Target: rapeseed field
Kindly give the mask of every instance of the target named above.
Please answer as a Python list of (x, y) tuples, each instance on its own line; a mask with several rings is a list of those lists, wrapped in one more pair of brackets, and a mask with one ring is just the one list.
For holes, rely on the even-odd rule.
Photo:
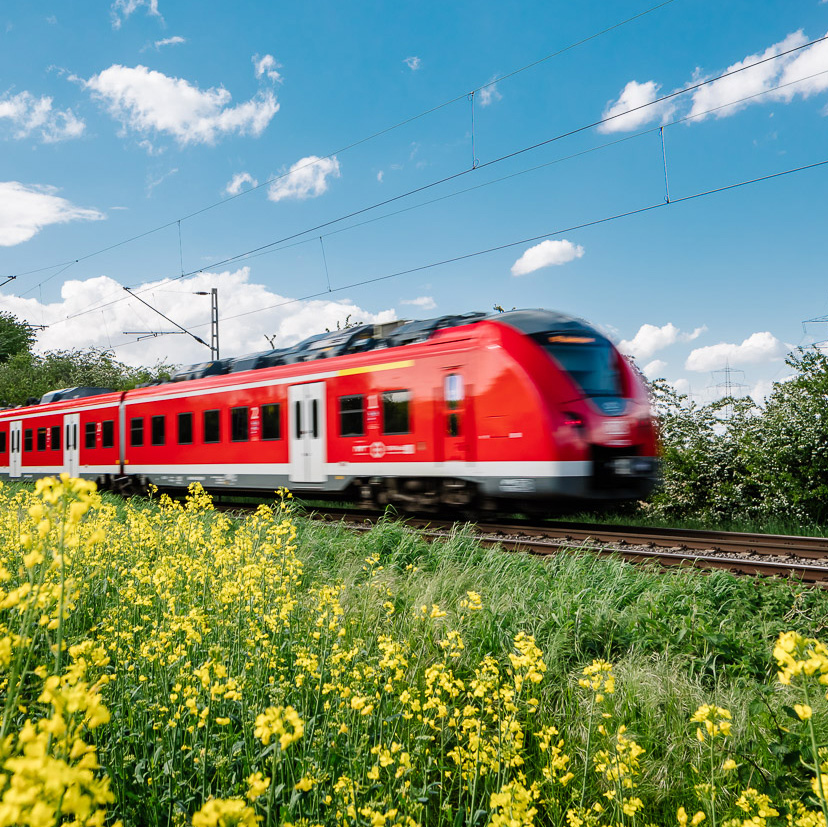
[[(573, 556), (546, 563), (473, 548), (459, 533), (441, 546), (424, 547), (399, 525), (381, 527), (363, 542), (335, 536), (296, 515), (288, 493), (242, 520), (219, 513), (197, 485), (185, 502), (103, 500), (90, 483), (66, 477), (39, 481), (34, 489), (0, 488), (0, 670), (2, 709), (0, 740), (0, 827), (16, 825), (340, 825), (344, 827), (591, 825), (751, 827), (828, 824), (827, 650), (807, 629), (824, 627), (826, 601), (794, 584), (752, 585), (722, 576), (640, 574), (626, 566)], [(761, 618), (756, 632), (732, 629), (734, 617)], [(597, 607), (592, 581), (600, 582), (612, 612)]]

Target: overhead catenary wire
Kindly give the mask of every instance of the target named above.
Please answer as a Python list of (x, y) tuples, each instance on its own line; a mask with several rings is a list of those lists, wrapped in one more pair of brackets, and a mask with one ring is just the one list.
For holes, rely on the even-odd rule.
[(271, 177), (261, 183), (212, 203), (187, 214), (74, 259), (21, 272), (5, 277), (9, 281), (24, 275), (30, 275), (87, 260), (171, 227), (182, 221), (188, 220), (270, 185), (295, 173), (328, 160), (416, 121), (462, 100), (467, 97), (537, 66), (648, 15), (676, 1), (664, 0), (659, 3), (557, 50), (545, 56), (490, 80), (470, 92), (465, 92), (433, 106), (423, 111), (343, 146), (299, 167)]
[[(368, 206), (230, 257), (219, 260), (168, 279), (174, 281), (200, 274), (213, 268), (251, 258), (298, 238), (433, 188), (466, 175), (476, 169), (483, 169), (570, 136), (609, 122), (720, 80), (828, 39), (827, 35), (749, 65), (708, 79), (643, 104), (512, 152), (491, 160), (474, 168), (467, 168), (429, 183)], [(828, 72), (824, 70), (710, 109), (682, 117), (661, 126), (669, 126), (700, 119), (706, 115), (805, 81)], [(530, 168), (531, 171), (639, 137), (657, 131), (663, 127), (653, 127), (635, 134), (540, 165)], [(51, 324), (56, 325), (119, 302), (124, 299), (115, 299), (69, 315)], [(523, 173), (518, 172), (477, 186), (485, 186)], [(425, 203), (432, 203), (454, 195), (450, 194)], [(130, 291), (134, 296), (143, 291), (135, 289), (137, 285)], [(297, 243), (307, 243), (310, 238)], [(397, 211), (404, 212), (415, 207)], [(473, 186), (466, 191), (478, 188)]]
[[(808, 76), (725, 103), (707, 110), (670, 121), (660, 126), (648, 128), (605, 143), (576, 152), (469, 187), (465, 188), (371, 218), (322, 234), (323, 239), (436, 203), (481, 189), (561, 163), (594, 153), (648, 135), (658, 132), (662, 133), (668, 127), (695, 120), (718, 111), (805, 81), (828, 73), (828, 69)], [(292, 242), (279, 247), (275, 251), (285, 250), (304, 244), (312, 243), (313, 238)], [(242, 261), (266, 255), (271, 251), (262, 251), (245, 256)], [(665, 188), (669, 197), (669, 187), (665, 173)]]
[(685, 87), (619, 113), (613, 114), (503, 155), (474, 167), (470, 167), (430, 183), (315, 226), (234, 256), (225, 258), (184, 274), (184, 277), (202, 272), (210, 268), (232, 263), (241, 257), (319, 230), (332, 225), (442, 184), (475, 171), (490, 167), (539, 148), (611, 122), (617, 119), (665, 102), (703, 87), (814, 45), (828, 40), (828, 34), (822, 37), (752, 63)]
[[(336, 293), (440, 267), (505, 250), (522, 245), (541, 241), (556, 236), (647, 213), (679, 204), (692, 201), (794, 174), (828, 166), (828, 159), (701, 191), (685, 196), (674, 198), (669, 202), (663, 200), (640, 207), (563, 228), (556, 229), (542, 234), (516, 240), (414, 267), (349, 283), (333, 289), (316, 292), (247, 311), (222, 317), (223, 322), (298, 303), (328, 296), (332, 293)], [(128, 346), (136, 342), (125, 342), (114, 347), (118, 348)], [(204, 328), (205, 324), (193, 325), (193, 329)]]

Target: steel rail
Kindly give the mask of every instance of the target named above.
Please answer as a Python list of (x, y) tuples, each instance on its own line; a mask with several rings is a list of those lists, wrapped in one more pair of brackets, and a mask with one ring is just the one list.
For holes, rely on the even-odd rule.
[[(828, 584), (828, 539), (824, 538), (672, 529), (555, 523), (539, 525), (516, 521), (510, 522), (469, 524), (474, 538), (485, 546), (495, 546), (542, 555), (554, 554), (564, 549), (583, 550), (602, 555), (619, 556), (632, 562), (652, 561), (667, 566), (689, 566), (702, 569), (722, 569), (741, 574), (794, 577), (809, 583)], [(314, 508), (309, 514), (321, 519), (342, 521), (359, 530), (371, 530), (382, 512), (353, 509)], [(455, 531), (460, 524), (455, 522), (401, 517), (405, 522), (428, 540), (444, 539)], [(823, 560), (822, 566), (805, 560)]]

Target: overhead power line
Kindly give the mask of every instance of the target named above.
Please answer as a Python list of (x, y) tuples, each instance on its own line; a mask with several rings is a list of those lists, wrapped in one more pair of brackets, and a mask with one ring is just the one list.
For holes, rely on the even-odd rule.
[[(301, 297), (290, 299), (244, 312), (222, 317), (223, 322), (286, 306), (300, 302), (329, 296), (333, 294), (415, 273), (421, 272), (527, 244), (544, 240), (552, 237), (635, 216), (744, 187), (814, 169), (828, 165), (828, 159), (821, 161), (702, 191), (673, 199), (669, 202), (663, 201), (560, 229), (552, 230), (546, 233), (513, 241), (411, 268), (357, 281), (329, 290), (318, 291)], [(134, 343), (126, 342), (115, 347), (123, 347)], [(206, 325), (193, 325), (197, 329)]]
[(389, 133), (449, 106), (496, 84), (526, 71), (650, 14), (676, 1), (665, 0), (638, 13), (568, 45), (530, 63), (499, 76), (468, 92), (463, 93), (398, 122), (352, 142), (296, 169), (274, 176), (255, 186), (212, 203), (206, 206), (145, 231), (89, 253), (51, 265), (41, 267), (4, 277), (11, 280), (19, 276), (35, 274), (60, 267), (73, 265), (110, 251), (176, 225), (258, 190), (271, 185), (284, 178), (299, 171), (318, 164)]
[[(652, 101), (557, 135), (545, 140), (511, 152), (474, 167), (469, 167), (437, 180), (314, 226), (198, 268), (170, 278), (174, 281), (199, 274), (214, 268), (256, 256), (293, 240), (433, 188), (466, 175), (471, 172), (489, 167), (531, 151), (655, 105), (755, 67), (824, 41), (828, 40), (828, 34), (822, 37), (740, 68), (727, 72), (665, 95)], [(826, 73), (822, 71), (790, 82), (713, 108), (709, 110), (680, 118), (666, 125), (672, 125), (696, 119), (711, 113), (807, 80)], [(663, 127), (656, 127), (550, 162), (556, 163), (626, 141), (658, 130)], [(101, 303), (52, 323), (55, 325), (110, 306), (120, 300)], [(432, 203), (453, 195), (451, 194), (425, 203)], [(522, 173), (515, 173), (498, 180), (504, 180)], [(549, 164), (543, 164), (527, 171), (533, 171)], [(138, 291), (133, 288), (132, 295), (137, 295)], [(466, 192), (477, 188), (472, 186)], [(494, 181), (478, 186), (486, 186)]]

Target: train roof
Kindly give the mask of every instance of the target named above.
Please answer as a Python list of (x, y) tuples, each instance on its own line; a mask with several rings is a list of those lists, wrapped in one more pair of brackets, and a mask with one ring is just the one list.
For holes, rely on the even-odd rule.
[(555, 332), (588, 332), (594, 334), (598, 333), (594, 327), (582, 319), (554, 311), (537, 309), (535, 310), (514, 310), (487, 317), (489, 320), (508, 325), (527, 335)]
[[(586, 331), (597, 333), (594, 328), (582, 319), (554, 311), (539, 309), (525, 309), (491, 313), (476, 311), (463, 314), (451, 314), (423, 320), (400, 320), (382, 324), (364, 324), (313, 335), (289, 347), (191, 365), (176, 372), (169, 381), (173, 383), (239, 372), (319, 360), (339, 356), (408, 345), (427, 341), (441, 331), (486, 321), (507, 325), (527, 335), (556, 331), (563, 332)], [(40, 404), (106, 393), (111, 389), (97, 388), (73, 388), (49, 392), (41, 398)]]

